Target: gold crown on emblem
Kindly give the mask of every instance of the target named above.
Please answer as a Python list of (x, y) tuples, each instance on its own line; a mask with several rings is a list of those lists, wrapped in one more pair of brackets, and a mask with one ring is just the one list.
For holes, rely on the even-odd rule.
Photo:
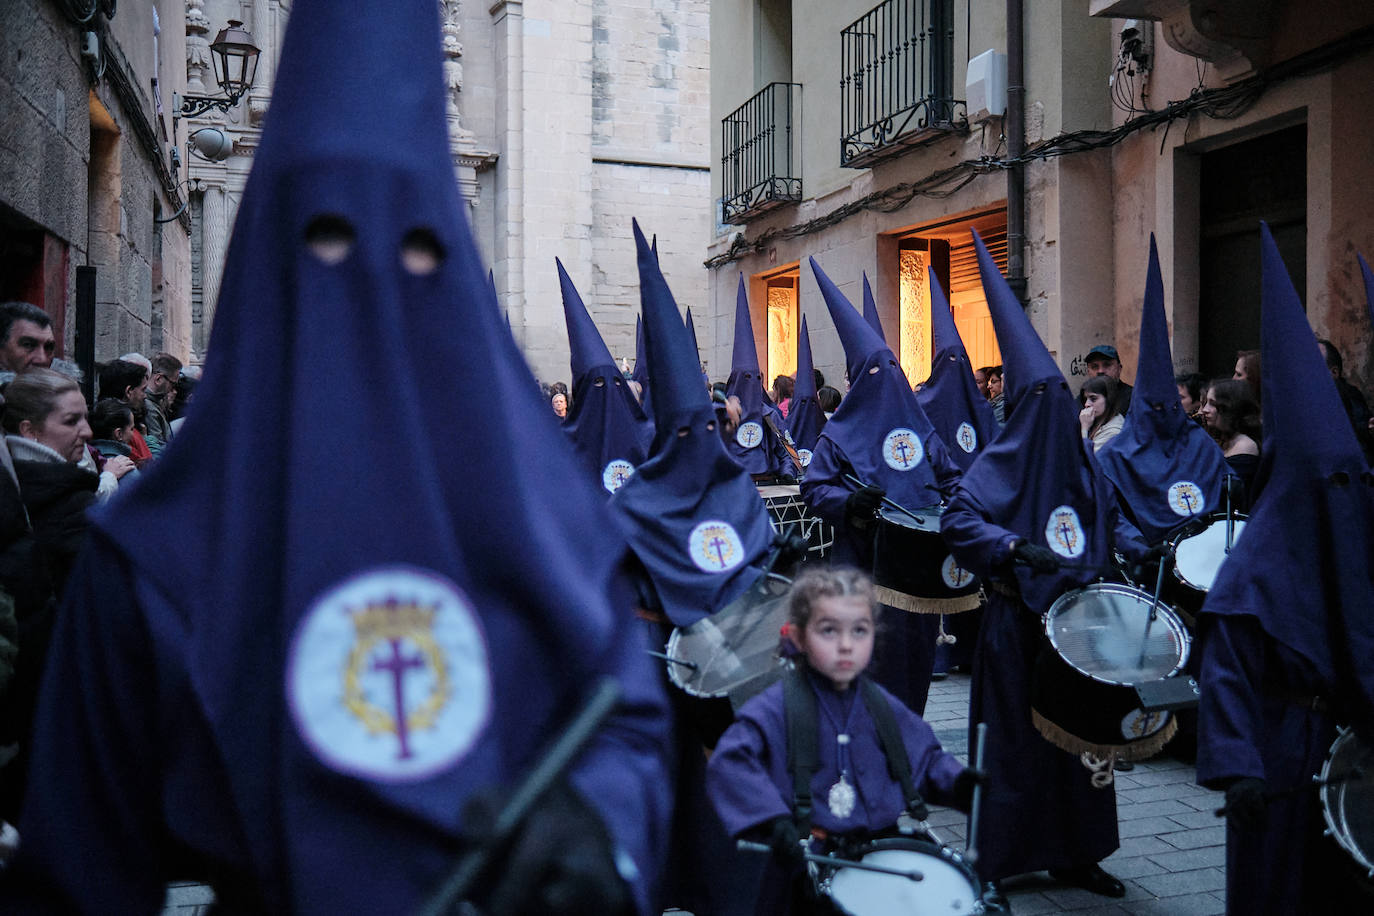
[(400, 636), (432, 630), (438, 605), (421, 606), (412, 601), (404, 601), (392, 598), (382, 602), (372, 604), (361, 610), (350, 612), (358, 638)]

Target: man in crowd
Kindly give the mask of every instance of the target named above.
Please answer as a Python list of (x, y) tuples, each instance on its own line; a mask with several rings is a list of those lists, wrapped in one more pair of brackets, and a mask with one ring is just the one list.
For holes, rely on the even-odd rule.
[[(148, 372), (142, 365), (117, 358), (100, 367), (98, 378), (99, 384), (99, 397), (118, 399), (129, 406), (136, 418), (144, 412), (147, 401)], [(130, 435), (130, 457), (140, 466), (153, 456), (142, 433), (135, 426)]]
[(50, 366), (55, 353), (56, 342), (50, 317), (41, 309), (30, 303), (19, 301), (0, 303), (0, 370), (22, 373), (33, 367), (45, 368)]
[(1122, 366), (1117, 349), (1112, 344), (1099, 344), (1090, 349), (1085, 358), (1088, 378), (1105, 375), (1118, 382), (1114, 408), (1118, 414), (1125, 415), (1130, 403), (1133, 387), (1121, 380)]
[(1318, 343), (1328, 369), (1335, 383), (1343, 409), (1349, 418), (1362, 450), (1368, 460), (1374, 460), (1374, 435), (1371, 431), (1371, 412), (1368, 404), (1361, 391), (1345, 379), (1343, 373), (1343, 359), (1338, 349), (1328, 339), (1319, 339)]
[(155, 355), (151, 361), (152, 368), (147, 387), (146, 414), (147, 439), (149, 448), (154, 456), (161, 454), (172, 434), (169, 420), (165, 414), (175, 396), (176, 384), (180, 377), (182, 365), (178, 359), (170, 354), (162, 352)]

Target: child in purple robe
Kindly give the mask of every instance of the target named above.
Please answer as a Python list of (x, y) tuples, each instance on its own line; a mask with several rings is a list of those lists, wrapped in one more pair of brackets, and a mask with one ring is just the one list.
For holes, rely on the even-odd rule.
[(801, 652), (791, 689), (809, 692), (813, 696), (816, 767), (809, 781), (811, 809), (795, 804), (793, 772), (789, 764), (789, 703), (787, 678), (746, 703), (719, 742), (707, 768), (707, 791), (730, 836), (768, 842), (780, 860), (763, 881), (757, 908), (758, 913), (807, 912), (798, 896), (808, 892), (800, 842), (807, 837), (812, 851), (848, 851), (876, 836), (898, 834), (897, 818), (905, 811), (924, 819), (923, 803), (910, 797), (888, 761), (871, 703), (885, 702), (910, 768), (911, 784), (922, 798), (967, 811), (979, 776), (943, 750), (929, 725), (884, 689), (863, 677), (874, 650), (877, 605), (870, 578), (853, 568), (809, 570), (795, 581), (789, 594), (788, 640)]

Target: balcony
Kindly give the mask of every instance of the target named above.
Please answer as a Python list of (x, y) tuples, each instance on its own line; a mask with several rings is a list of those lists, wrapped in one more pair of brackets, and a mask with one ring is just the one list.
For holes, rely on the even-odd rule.
[(887, 0), (841, 31), (841, 166), (860, 169), (968, 126), (964, 102), (953, 98), (954, 29), (953, 0)]
[(800, 102), (801, 84), (774, 81), (722, 121), (722, 179), (723, 185), (722, 218), (725, 223), (741, 224), (769, 210), (801, 200), (802, 184), (800, 176)]

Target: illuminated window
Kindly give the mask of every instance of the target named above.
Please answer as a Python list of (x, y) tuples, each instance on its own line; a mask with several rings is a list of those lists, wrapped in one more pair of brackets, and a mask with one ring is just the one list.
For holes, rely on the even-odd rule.
[(794, 266), (789, 272), (769, 277), (766, 281), (767, 337), (766, 365), (762, 367), (765, 388), (769, 387), (778, 375), (795, 375), (799, 328), (798, 303), (799, 271)]
[(931, 328), (931, 301), (927, 270), (930, 260), (929, 252), (903, 246), (899, 254), (899, 358), (904, 372), (913, 387), (929, 378), (932, 357)]

